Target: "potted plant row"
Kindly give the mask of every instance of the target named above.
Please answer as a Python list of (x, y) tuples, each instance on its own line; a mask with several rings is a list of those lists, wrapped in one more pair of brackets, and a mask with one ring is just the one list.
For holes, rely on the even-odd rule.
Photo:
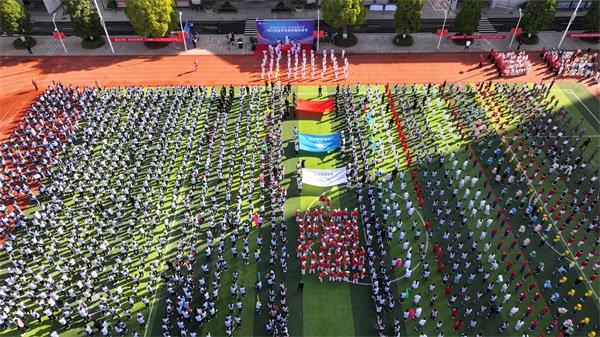
[(215, 0), (201, 0), (201, 5), (203, 9), (206, 13), (212, 13), (213, 11), (213, 7), (215, 3)]
[(218, 12), (237, 12), (237, 8), (230, 3), (229, 1), (225, 1), (218, 9)]
[(303, 12), (305, 4), (306, 4), (305, 0), (294, 0), (292, 1), (295, 6), (296, 13), (297, 12)]
[(272, 12), (276, 13), (277, 12), (291, 12), (291, 8), (287, 7), (284, 2), (280, 0), (272, 9)]

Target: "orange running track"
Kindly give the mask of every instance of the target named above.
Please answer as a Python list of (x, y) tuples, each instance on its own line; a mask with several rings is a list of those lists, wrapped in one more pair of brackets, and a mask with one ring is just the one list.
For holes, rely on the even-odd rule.
[[(253, 55), (235, 56), (212, 55), (200, 56), (104, 56), (18, 57), (0, 57), (0, 140), (4, 139), (18, 120), (18, 116), (37, 96), (45, 87), (55, 81), (77, 86), (92, 85), (97, 81), (103, 86), (152, 85), (239, 85), (264, 83), (260, 78), (260, 59)], [(368, 83), (409, 83), (476, 82), (490, 80), (504, 82), (532, 82), (551, 79), (552, 75), (541, 61), (537, 53), (531, 53), (530, 57), (535, 64), (529, 75), (505, 79), (498, 76), (494, 66), (487, 65), (480, 69), (477, 65), (480, 56), (480, 52), (460, 52), (456, 53), (353, 54), (349, 54), (350, 74), (348, 79), (335, 80), (330, 69), (325, 79), (290, 81), (297, 84)], [(600, 97), (600, 85), (587, 86), (596, 97)], [(34, 79), (38, 84), (41, 91), (36, 93), (31, 82)], [(197, 58), (200, 65), (198, 71), (194, 71), (194, 63)], [(287, 83), (285, 73), (282, 82)]]

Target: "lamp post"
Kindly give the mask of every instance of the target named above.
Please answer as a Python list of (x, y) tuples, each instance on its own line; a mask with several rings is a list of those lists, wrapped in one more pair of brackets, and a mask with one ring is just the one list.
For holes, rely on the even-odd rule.
[[(59, 33), (57, 26), (55, 22), (56, 13), (53, 13), (52, 20), (54, 26), (55, 32)], [(61, 43), (64, 50), (65, 54), (67, 54), (67, 50), (63, 40), (61, 36), (59, 35), (58, 37)]]
[(571, 16), (567, 26), (564, 32), (558, 45), (557, 49), (561, 49), (560, 48), (565, 38), (572, 23), (576, 17), (576, 15), (582, 1), (583, 0), (579, 0), (577, 5), (572, 15)]
[(102, 15), (102, 13), (98, 5), (97, 0), (94, 0), (94, 3), (98, 13), (101, 24), (105, 32), (106, 37), (108, 41), (110, 48), (113, 54), (115, 53), (112, 43), (112, 42), (108, 33), (105, 22), (104, 21)]
[(445, 26), (446, 23), (448, 10), (444, 10), (444, 19), (442, 29), (440, 33), (440, 35), (437, 46), (437, 50), (439, 50), (441, 43), (442, 38), (444, 34)]
[(185, 51), (187, 51), (187, 45), (185, 35), (185, 33), (183, 29), (182, 18), (182, 13), (180, 10), (179, 14), (179, 18), (181, 31), (184, 47)]
[(513, 44), (517, 29), (519, 28), (520, 22), (522, 18), (522, 11), (520, 7), (519, 10), (519, 18), (517, 24), (513, 33), (513, 35), (510, 42), (508, 50), (509, 49), (510, 51), (512, 44)]

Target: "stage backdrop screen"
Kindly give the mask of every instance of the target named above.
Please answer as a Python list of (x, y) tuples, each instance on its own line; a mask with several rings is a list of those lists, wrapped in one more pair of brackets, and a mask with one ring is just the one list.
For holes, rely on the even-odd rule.
[(295, 41), (304, 44), (312, 44), (313, 42), (314, 20), (257, 20), (258, 44), (273, 44), (280, 40), (284, 44), (287, 36), (290, 41)]

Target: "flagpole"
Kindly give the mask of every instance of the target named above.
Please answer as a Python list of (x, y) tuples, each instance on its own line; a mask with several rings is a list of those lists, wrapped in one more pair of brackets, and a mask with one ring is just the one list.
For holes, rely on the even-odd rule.
[(52, 19), (53, 25), (54, 23), (55, 32), (59, 33), (58, 34), (58, 37), (61, 43), (64, 50), (65, 54), (68, 54), (67, 50), (62, 37), (61, 38), (60, 33), (58, 29), (55, 21), (56, 13), (53, 13)]
[(560, 48), (565, 38), (572, 23), (575, 19), (582, 0), (579, 0), (577, 5), (572, 15), (564, 32), (558, 45), (557, 49), (561, 49)]
[(186, 52), (187, 50), (187, 46), (186, 39), (183, 27), (182, 20), (182, 13), (180, 10), (179, 14), (179, 18), (181, 31), (183, 42), (184, 48)]
[(115, 52), (110, 37), (107, 30), (106, 25), (103, 19), (102, 14), (98, 5), (97, 0), (94, 0), (94, 3), (98, 13), (101, 24), (104, 30), (111, 50), (114, 55)]
[(444, 34), (445, 26), (447, 18), (447, 15), (448, 11), (446, 10), (444, 10), (444, 19), (442, 28), (438, 42), (437, 49), (438, 50), (439, 50), (441, 43), (442, 38)]
[(510, 42), (508, 50), (510, 51), (511, 49), (512, 43), (513, 45), (514, 40), (517, 30), (519, 27), (522, 17), (522, 11), (520, 7), (519, 10), (519, 17), (515, 30), (515, 32), (513, 32), (513, 35)]

